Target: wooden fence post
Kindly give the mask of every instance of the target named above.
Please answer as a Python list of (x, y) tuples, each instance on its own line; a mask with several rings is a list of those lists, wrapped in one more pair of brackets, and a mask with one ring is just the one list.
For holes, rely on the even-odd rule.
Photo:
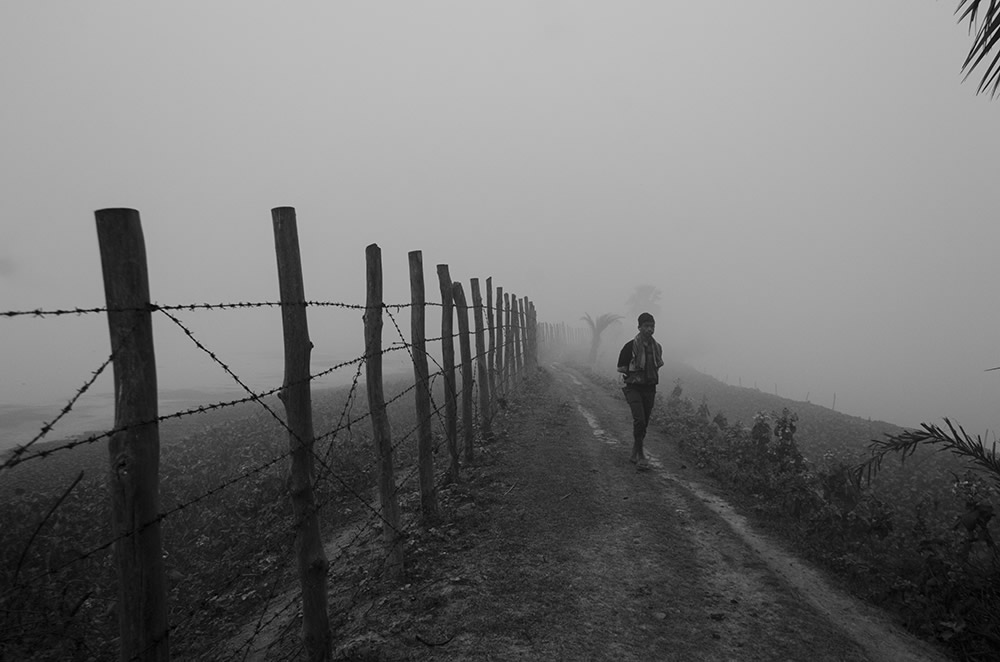
[(422, 257), (421, 251), (411, 251), (408, 255), (409, 262), (411, 297), (411, 332), (412, 356), (415, 384), (415, 399), (418, 433), (418, 476), (421, 495), (421, 514), (424, 525), (435, 521), (439, 514), (434, 481), (433, 444), (431, 420), (431, 406), (429, 388), (429, 373), (426, 349), (425, 316), (425, 290)]
[(496, 410), (497, 390), (495, 364), (496, 342), (496, 330), (494, 324), (494, 316), (492, 277), (486, 278), (486, 302), (488, 337), (487, 364), (488, 380), (491, 399), (490, 417), (494, 415)]
[(491, 393), (489, 386), (484, 332), (483, 303), (478, 278), (471, 278), (470, 283), (473, 301), (473, 310), (475, 334), (476, 359), (479, 394), (481, 435), (485, 439), (492, 438), (490, 405)]
[(310, 369), (311, 342), (309, 338), (302, 269), (295, 210), (289, 206), (271, 209), (278, 275), (284, 345), (284, 381), (279, 396), (285, 408), (291, 461), (289, 489), (295, 520), (295, 544), (302, 595), (302, 623), (305, 652), (310, 661), (329, 661), (332, 656), (332, 640), (328, 615), (327, 590), (328, 561), (325, 554), (313, 488), (314, 470), (314, 431), (311, 400)]
[(529, 323), (529, 313), (530, 301), (527, 297), (523, 297), (521, 301), (521, 320), (523, 340), (522, 342), (523, 352), (523, 363), (525, 370), (525, 377), (530, 376), (531, 372), (532, 348), (532, 332)]
[(118, 616), (120, 632), (120, 659), (144, 662), (169, 660), (169, 647), (165, 575), (159, 517), (159, 444), (157, 387), (146, 255), (139, 213), (132, 209), (103, 209), (95, 212), (113, 359), (115, 402), (115, 432), (109, 439), (110, 470), (108, 484), (111, 500), (111, 522), (118, 576)]
[(527, 297), (522, 297), (519, 304), (519, 318), (522, 340), (522, 365), (525, 371), (525, 377), (528, 371), (530, 355), (529, 338), (529, 334), (527, 326), (527, 307), (528, 301)]
[(539, 332), (536, 309), (533, 302), (529, 302), (529, 319), (528, 326), (530, 339), (531, 353), (531, 358), (532, 370), (537, 370), (539, 363), (538, 357), (539, 345)]
[(511, 299), (511, 311), (513, 346), (514, 346), (513, 367), (514, 374), (520, 377), (523, 365), (522, 332), (520, 317), (519, 301), (517, 297), (512, 294)]
[(513, 297), (510, 293), (504, 292), (504, 321), (506, 341), (505, 341), (504, 372), (504, 382), (507, 390), (511, 389), (512, 377), (514, 352), (511, 310), (510, 304)]
[(462, 379), (462, 411), (464, 446), (464, 458), (467, 463), (474, 460), (474, 451), (473, 446), (474, 438), (473, 393), (473, 376), (469, 330), (468, 307), (462, 284), (458, 282), (453, 282), (453, 293), (458, 321), (459, 333), (459, 343), (462, 363), (461, 367)]
[(503, 308), (504, 294), (502, 286), (497, 288), (496, 315), (496, 330), (497, 334), (496, 349), (496, 381), (499, 392), (506, 394), (506, 390), (505, 371), (504, 371), (506, 356), (505, 342), (507, 338), (504, 328), (504, 315)]
[(383, 284), (381, 252), (376, 243), (366, 247), (366, 266), (367, 284), (366, 311), (364, 316), (367, 393), (378, 467), (378, 482), (381, 504), (381, 516), (383, 520), (383, 537), (387, 550), (386, 575), (397, 580), (403, 572), (403, 551), (399, 525), (399, 513), (394, 476), (391, 430), (385, 404), (382, 369)]
[(438, 264), (437, 270), (442, 301), (442, 352), (445, 400), (445, 431), (450, 463), (449, 462), (448, 481), (457, 482), (459, 478), (459, 457), (457, 437), (457, 391), (455, 369), (453, 292), (448, 265)]

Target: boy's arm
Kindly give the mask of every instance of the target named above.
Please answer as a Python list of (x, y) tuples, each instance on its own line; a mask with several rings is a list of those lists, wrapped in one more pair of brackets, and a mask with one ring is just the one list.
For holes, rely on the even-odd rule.
[(631, 342), (622, 347), (618, 360), (617, 372), (624, 374), (628, 374), (628, 367), (632, 357), (632, 351)]

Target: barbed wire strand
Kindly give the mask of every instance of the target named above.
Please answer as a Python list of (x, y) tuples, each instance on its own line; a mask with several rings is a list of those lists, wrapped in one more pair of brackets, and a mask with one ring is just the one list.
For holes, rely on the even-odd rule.
[[(167, 304), (151, 303), (147, 306), (127, 307), (100, 307), (57, 309), (41, 309), (0, 311), (0, 317), (34, 317), (41, 318), (73, 315), (80, 316), (89, 314), (131, 312), (152, 312), (157, 310), (178, 311), (243, 309), (252, 308), (304, 306), (309, 307), (330, 307), (359, 310), (366, 310), (373, 308), (389, 307), (399, 310), (411, 307), (412, 303), (385, 303), (372, 307), (362, 304), (353, 304), (341, 302), (307, 300), (299, 302), (265, 301), (261, 302), (242, 302)], [(427, 301), (427, 305), (442, 305)]]
[[(0, 466), (0, 474), (9, 468), (19, 463), (24, 453), (37, 442), (44, 438), (54, 427), (58, 422), (72, 410), (76, 403), (90, 388), (113, 361), (121, 345), (119, 347), (113, 348), (107, 359), (96, 369), (62, 408), (57, 416), (51, 421), (43, 424), (39, 432), (27, 443), (15, 446), (11, 453)], [(121, 343), (131, 337), (137, 325), (133, 325), (121, 339)]]
[[(243, 402), (256, 401), (263, 405), (266, 410), (284, 427), (291, 433), (291, 431), (283, 420), (278, 416), (264, 403), (260, 402), (260, 400), (263, 395), (255, 393), (244, 384), (235, 373), (232, 372), (215, 354), (203, 346), (193, 335), (175, 316), (165, 313), (176, 323), (180, 326), (196, 345), (204, 351), (225, 369), (228, 374), (250, 394), (249, 397), (227, 403), (219, 403), (215, 405), (204, 406), (191, 409), (187, 412), (178, 412), (170, 417), (177, 416), (189, 413), (195, 413), (208, 410), (226, 405), (231, 405)], [(287, 456), (289, 454), (286, 453), (258, 467), (256, 471), (242, 472), (240, 476), (234, 479), (212, 489), (195, 499), (182, 504), (167, 512), (160, 515), (156, 520), (161, 520), (170, 514), (186, 507), (219, 491), (225, 487), (244, 478), (248, 477), (248, 475), (264, 469), (272, 465), (274, 462)], [(340, 421), (341, 425), (338, 425), (333, 432), (327, 434), (333, 434), (335, 439), (336, 430), (343, 429), (342, 423), (349, 406), (353, 399), (353, 394), (357, 385), (357, 381), (360, 374), (360, 368), (364, 357), (359, 357), (359, 358), (346, 363), (345, 365), (350, 363), (357, 362), (359, 366), (355, 376), (354, 383), (349, 391), (348, 396), (345, 400), (345, 407), (341, 414)], [(407, 351), (412, 361), (413, 355), (409, 348), (413, 345), (406, 342), (401, 330), (395, 319), (389, 311), (389, 315), (400, 336), (402, 345)], [(407, 482), (408, 483), (419, 467), (415, 466), (405, 475), (399, 485), (396, 486), (396, 490), (397, 494)], [(321, 464), (327, 469), (328, 473), (336, 478), (346, 487), (348, 487), (344, 481), (332, 471), (323, 458), (319, 458)], [(362, 534), (367, 527), (376, 519), (373, 517), (369, 517), (364, 527), (359, 528), (359, 531), (355, 534), (355, 539)], [(405, 389), (391, 400), (385, 403), (387, 407), (389, 403), (400, 398), (415, 387), (416, 385)], [(415, 427), (401, 437), (395, 446), (397, 446), (414, 433), (419, 428)], [(184, 308), (187, 309), (191, 309), (199, 307), (211, 307), (208, 303), (201, 306), (197, 305), (181, 306), (174, 307), (178, 309)], [(95, 374), (94, 379), (102, 372), (106, 365), (110, 363), (113, 357), (113, 354)], [(221, 306), (230, 307), (244, 307), (253, 305), (255, 304), (224, 304)], [(74, 311), (68, 311), (64, 314), (79, 314), (82, 312), (88, 312), (81, 309), (78, 309)], [(367, 502), (358, 495), (349, 489), (364, 505), (371, 507)], [(106, 549), (111, 544), (109, 543), (91, 551), (94, 553), (102, 549)], [(432, 414), (438, 414), (440, 417), (440, 408), (435, 405)], [(408, 525), (403, 531), (395, 531), (400, 534), (404, 534), (408, 532), (410, 528)], [(402, 540), (404, 536), (402, 535), (397, 537), (397, 544), (401, 544)], [(31, 311), (31, 314), (44, 314), (44, 311)], [(333, 446), (333, 440), (331, 440), (330, 448), (328, 450), (327, 455), (328, 455)], [(435, 452), (439, 448), (442, 442), (439, 441), (435, 448)], [(372, 508), (373, 512), (381, 518), (381, 514), (376, 511)], [(77, 397), (87, 388), (85, 387), (78, 392)], [(388, 309), (388, 305), (384, 304), (380, 308)], [(279, 387), (270, 393), (272, 393), (282, 390)], [(435, 359), (431, 356), (432, 359), (436, 365), (440, 366)], [(442, 371), (437, 372), (439, 373), (435, 373), (435, 379)], [(400, 305), (396, 308), (398, 309), (406, 306)], [(347, 428), (351, 422), (349, 418)], [(463, 384), (463, 390), (467, 387)], [(48, 452), (43, 454), (43, 456), (49, 454)], [(475, 358), (479, 359), (478, 353)], [(310, 379), (316, 377), (311, 375)], [(161, 417), (162, 420), (168, 417)], [(442, 475), (448, 472), (441, 472)], [(382, 352), (386, 354), (388, 350)], [(474, 385), (478, 388), (478, 383)], [(260, 304), (263, 305), (272, 305), (270, 304)], [(458, 336), (462, 334), (454, 334)], [(68, 409), (63, 412), (65, 414)], [(161, 311), (163, 309), (158, 307)], [(112, 543), (116, 541), (111, 541)]]
[[(298, 589), (292, 601), (273, 613), (270, 617), (264, 620), (268, 608), (267, 604), (262, 610), (255, 627), (248, 640), (239, 646), (227, 659), (232, 659), (242, 649), (246, 648), (243, 658), (245, 660), (255, 639), (272, 623), (293, 605), (298, 603), (302, 591)], [(339, 554), (328, 561), (328, 567), (333, 567), (346, 555), (348, 550), (366, 533), (370, 530), (376, 518), (369, 516), (358, 526), (352, 538), (340, 548)], [(270, 649), (278, 640), (268, 645), (265, 650)]]
[[(97, 434), (69, 441), (56, 447), (22, 457), (23, 451), (34, 442), (23, 445), (20, 452), (14, 451), (0, 466), (0, 471), (29, 460), (46, 458), (55, 453), (72, 449), (81, 445), (86, 445), (109, 437), (118, 432), (126, 431), (146, 425), (229, 407), (255, 401), (282, 391), (284, 385), (256, 394), (250, 391), (251, 396), (182, 410), (150, 420), (119, 427)], [(366, 357), (362, 356), (333, 366), (321, 372), (306, 378), (308, 380), (318, 379), (342, 367), (363, 361)], [(403, 342), (397, 346), (381, 350), (383, 354), (404, 349), (409, 350), (410, 344)], [(267, 305), (271, 304), (219, 304), (230, 307), (235, 306)], [(191, 308), (187, 306), (164, 307), (159, 309), (174, 309)], [(439, 366), (435, 358), (428, 353), (431, 359)], [(453, 339), (463, 334), (452, 334)], [(395, 307), (402, 307), (406, 304), (396, 304)], [(298, 381), (288, 385), (296, 385), (302, 382)], [(145, 308), (128, 310), (148, 310)], [(65, 311), (69, 315), (75, 311)], [(441, 337), (427, 341), (444, 339)], [(429, 303), (426, 305), (441, 305)], [(512, 345), (508, 341), (505, 345)], [(357, 307), (349, 304), (343, 305)]]
[[(251, 396), (186, 409), (152, 419), (118, 427), (96, 434), (68, 441), (58, 446), (21, 457), (12, 455), (6, 459), (0, 469), (12, 467), (26, 461), (45, 458), (58, 452), (69, 450), (107, 438), (117, 433), (156, 423), (256, 401), (262, 398), (279, 393), (286, 386), (282, 385), (259, 393), (250, 392)], [(365, 359), (364, 355), (337, 364), (301, 380), (290, 382), (288, 386), (296, 385), (323, 377), (339, 369), (355, 363), (361, 364)], [(383, 354), (399, 350), (403, 348), (392, 348), (383, 350)]]
[[(224, 363), (219, 359), (217, 355), (206, 348), (182, 322), (169, 312), (164, 312), (167, 316), (175, 322), (196, 345), (200, 349), (205, 352), (216, 362), (245, 390), (300, 444), (306, 447), (314, 459), (345, 488), (361, 502), (382, 516), (380, 512), (371, 507), (364, 498), (357, 494), (355, 490), (341, 477), (329, 467), (322, 457), (317, 454), (313, 445), (305, 443), (274, 410), (253, 393), (251, 389)], [(391, 523), (386, 522), (391, 527)]]

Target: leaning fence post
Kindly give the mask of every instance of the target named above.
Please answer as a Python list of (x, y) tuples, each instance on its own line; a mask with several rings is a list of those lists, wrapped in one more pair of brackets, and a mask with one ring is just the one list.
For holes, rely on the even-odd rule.
[(393, 452), (391, 440), (391, 430), (385, 404), (382, 370), (383, 285), (381, 252), (376, 243), (366, 247), (366, 264), (367, 286), (366, 311), (364, 315), (366, 375), (369, 409), (378, 468), (378, 481), (381, 503), (384, 542), (387, 548), (386, 575), (395, 579), (401, 576), (403, 568), (403, 552), (399, 524), (399, 513), (393, 470)]
[(453, 290), (459, 330), (459, 341), (462, 363), (462, 411), (464, 446), (464, 458), (466, 462), (472, 462), (474, 458), (473, 443), (474, 439), (473, 420), (473, 398), (472, 394), (473, 378), (469, 332), (468, 307), (462, 284), (458, 282), (453, 282)]
[(486, 363), (487, 359), (485, 347), (483, 311), (483, 305), (479, 282), (479, 278), (471, 278), (470, 283), (472, 292), (475, 335), (476, 359), (479, 394), (481, 434), (484, 439), (492, 438), (490, 420), (491, 416), (490, 409), (490, 402), (491, 394)]
[(290, 207), (279, 207), (271, 209), (278, 275), (284, 345), (284, 380), (279, 396), (286, 413), (291, 464), (290, 468), (289, 489), (295, 520), (295, 544), (302, 595), (302, 625), (305, 650), (309, 661), (330, 660), (332, 655), (332, 640), (328, 615), (327, 588), (328, 562), (324, 549), (313, 488), (314, 476), (314, 431), (311, 400), (310, 369), (311, 342), (309, 338), (302, 269), (295, 210)]
[(520, 306), (518, 298), (512, 294), (511, 299), (511, 317), (513, 344), (514, 348), (513, 363), (513, 370), (515, 375), (520, 379), (523, 365), (522, 328), (520, 318)]
[(442, 300), (442, 352), (445, 399), (445, 431), (450, 462), (448, 476), (448, 480), (457, 482), (459, 477), (459, 457), (457, 441), (457, 392), (455, 370), (453, 291), (448, 265), (438, 264), (437, 269)]
[(144, 662), (169, 660), (169, 646), (165, 578), (159, 517), (159, 442), (157, 386), (146, 255), (139, 213), (132, 209), (103, 209), (95, 212), (113, 359), (115, 406), (114, 434), (109, 439), (110, 470), (108, 483), (111, 500), (111, 522), (118, 576), (118, 614), (120, 633), (120, 659)]
[(425, 291), (422, 258), (422, 251), (411, 251), (408, 255), (409, 263), (411, 298), (411, 332), (412, 356), (415, 384), (415, 401), (418, 435), (418, 478), (421, 497), (421, 512), (423, 521), (426, 525), (437, 519), (438, 511), (434, 480), (433, 447), (429, 385), (429, 373), (426, 349), (425, 316)]

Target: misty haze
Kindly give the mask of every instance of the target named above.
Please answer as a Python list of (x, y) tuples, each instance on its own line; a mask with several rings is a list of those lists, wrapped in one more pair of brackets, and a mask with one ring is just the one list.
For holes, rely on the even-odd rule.
[[(987, 659), (1000, 652), (1000, 554), (994, 546), (1000, 346), (995, 295), (997, 104), (996, 8), (975, 0), (722, 3), (431, 0), (418, 3), (176, 3), (155, 9), (136, 3), (7, 3), (0, 7), (0, 491), (10, 507), (1, 519), (0, 659), (166, 659), (167, 639), (174, 659), (488, 659), (790, 659)], [(139, 231), (146, 258), (98, 238), (102, 212)], [(152, 401), (114, 380), (125, 366), (155, 368)], [(628, 377), (658, 372), (641, 421)], [(108, 277), (110, 262), (146, 270), (148, 300), (132, 291), (140, 277)], [(128, 640), (132, 612), (161, 624), (152, 639)], [(420, 251), (424, 306), (415, 299), (413, 251)], [(139, 448), (153, 449), (149, 473), (131, 473)], [(155, 414), (122, 423), (122, 412), (138, 401)], [(133, 538), (154, 566), (128, 565)], [(655, 333), (642, 337), (642, 314), (655, 317)], [(372, 291), (375, 245), (382, 291)], [(128, 354), (148, 339), (155, 356)], [(140, 296), (116, 308), (112, 296)]]

